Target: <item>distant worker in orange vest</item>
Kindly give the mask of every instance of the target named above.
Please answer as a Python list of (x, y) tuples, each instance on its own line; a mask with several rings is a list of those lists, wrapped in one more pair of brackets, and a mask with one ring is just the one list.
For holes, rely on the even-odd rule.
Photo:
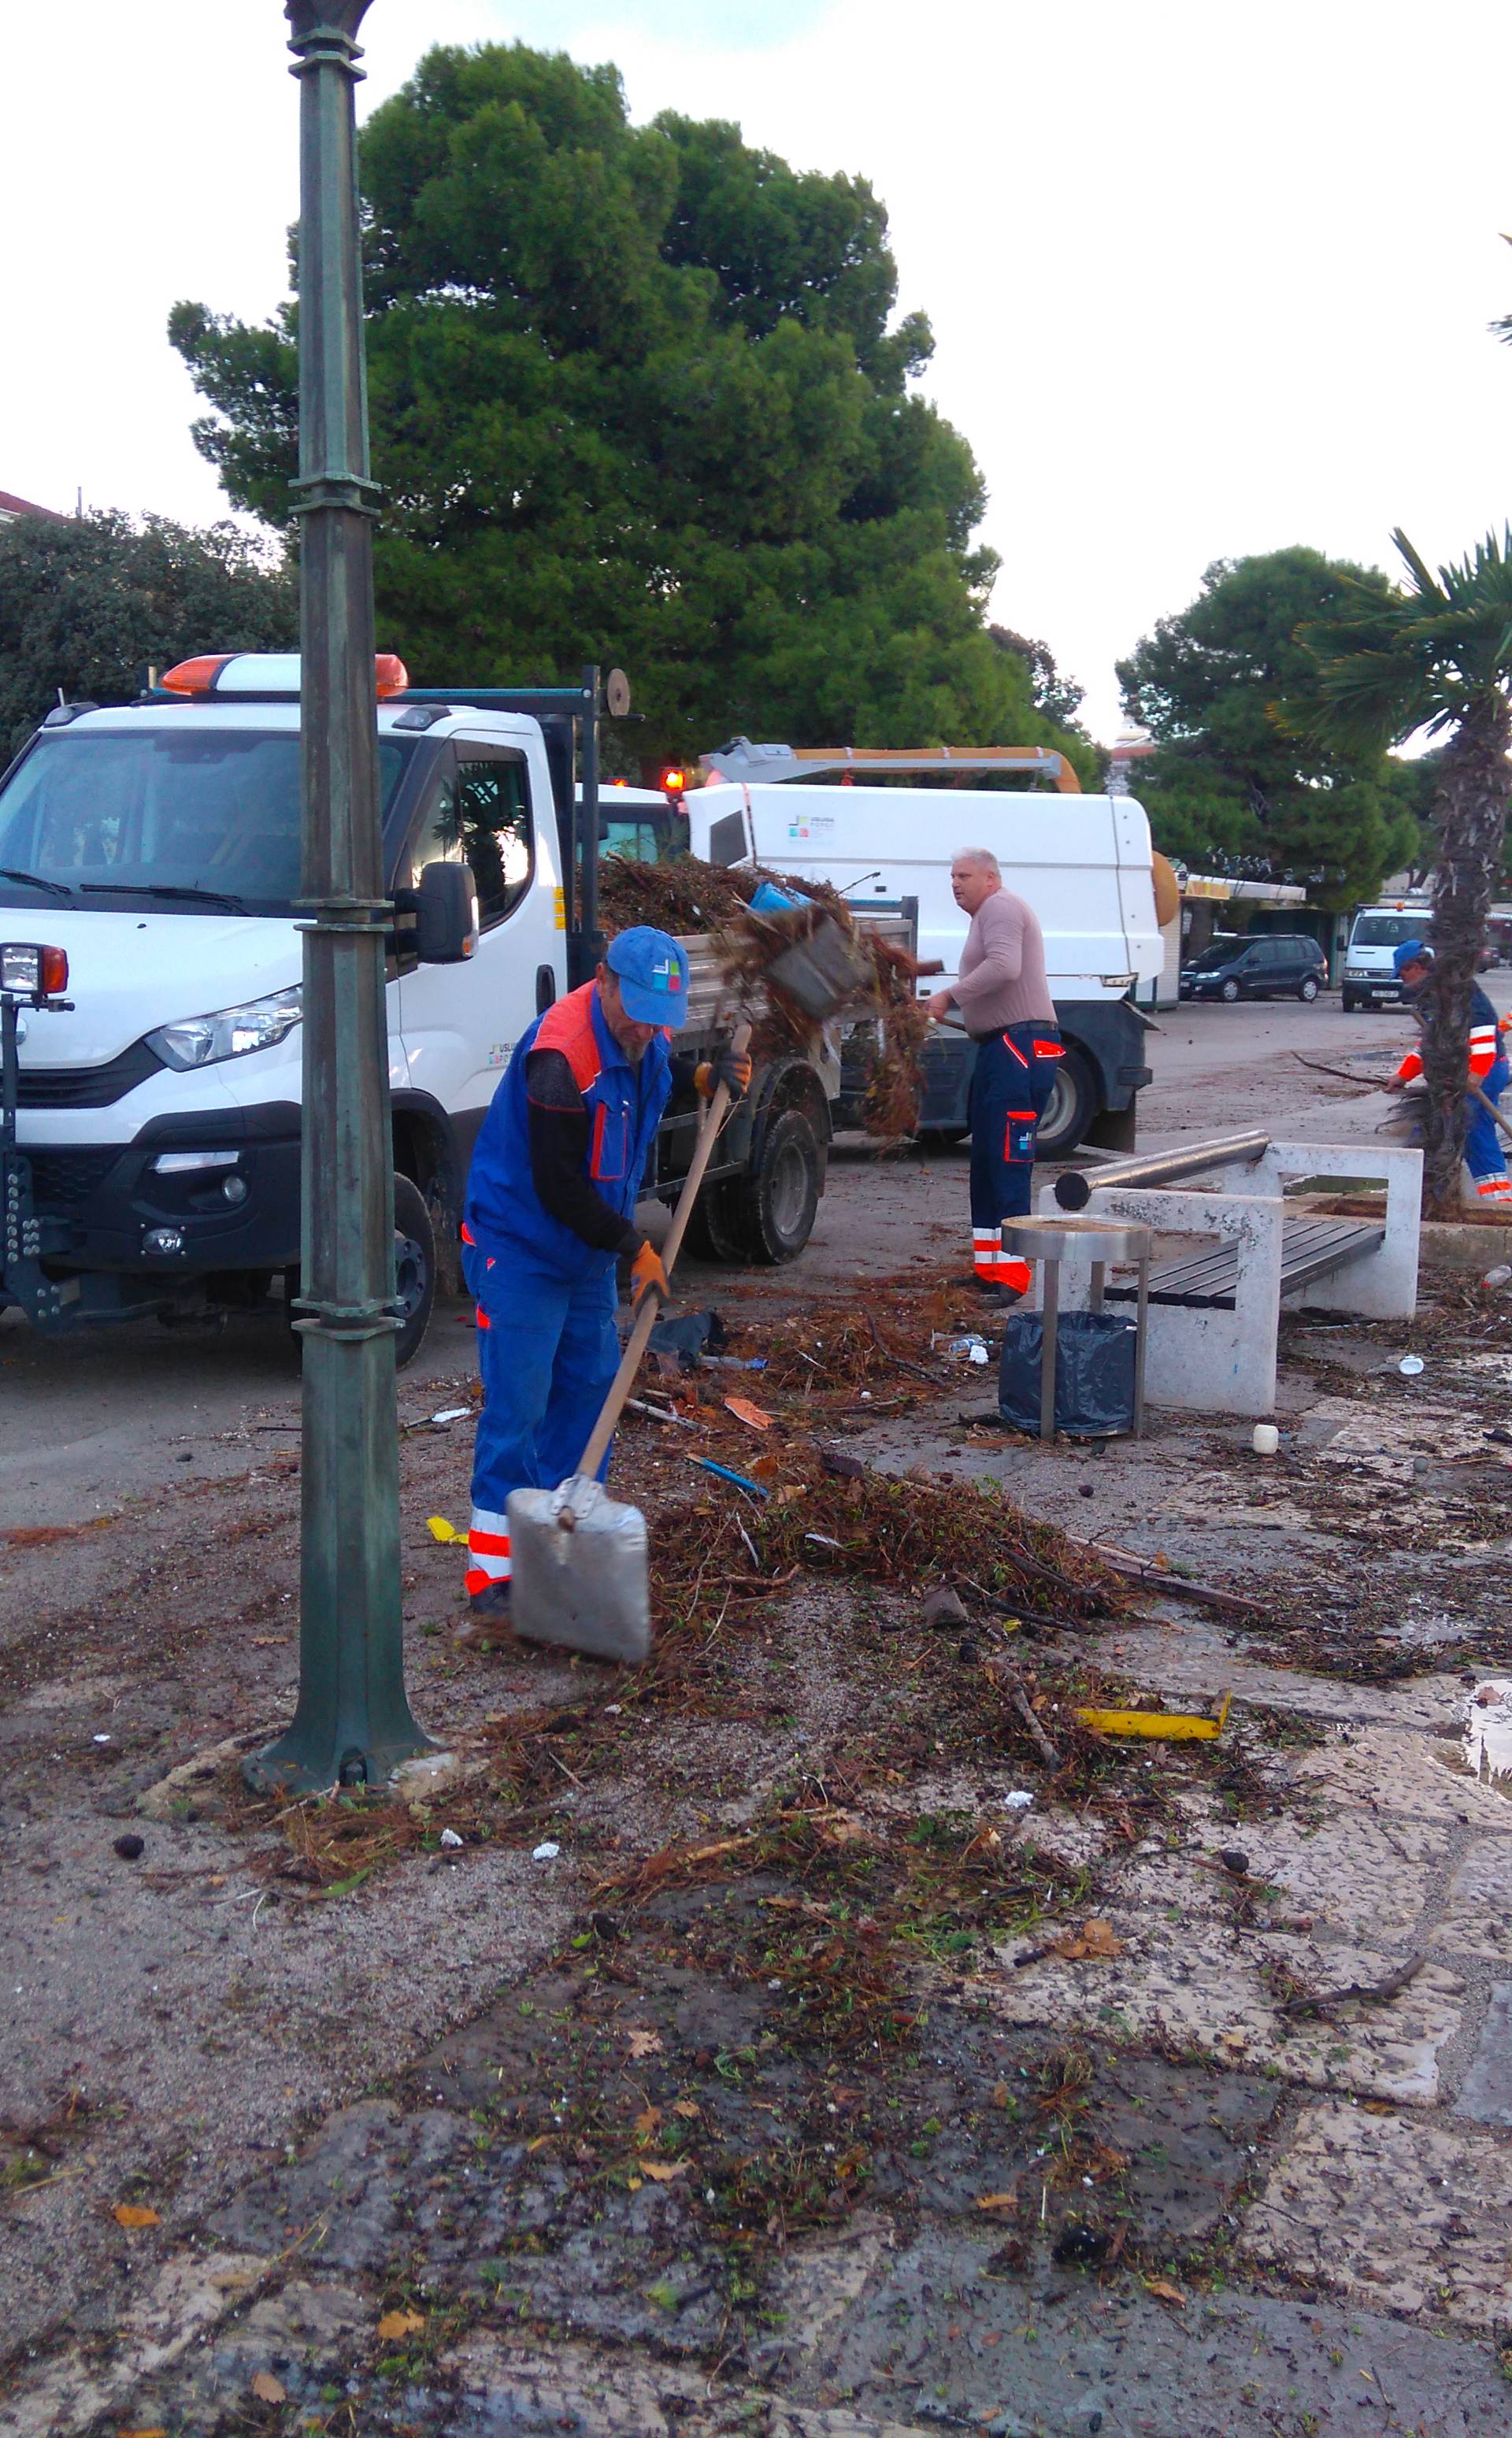
[(966, 848), (955, 854), (950, 880), (956, 903), (972, 918), (956, 980), (932, 995), (925, 1005), (936, 1022), (955, 1008), (976, 1047), (968, 1110), (972, 1138), (970, 1186), (974, 1278), (981, 1293), (995, 1300), (1025, 1294), (1031, 1281), (1029, 1264), (1002, 1250), (1001, 1221), (1029, 1213), (1037, 1126), (1049, 1101), (1064, 1051), (1046, 979), (1043, 933), (1037, 915), (1025, 900), (1004, 888), (997, 857), (986, 848)]

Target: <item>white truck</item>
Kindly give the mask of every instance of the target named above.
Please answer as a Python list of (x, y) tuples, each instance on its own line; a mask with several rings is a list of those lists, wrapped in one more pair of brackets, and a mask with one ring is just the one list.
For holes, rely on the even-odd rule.
[[(299, 667), (297, 656), (247, 654), (189, 661), (130, 707), (59, 706), (0, 778), (0, 944), (43, 944), (67, 953), (69, 1006), (16, 1005), (17, 1070), (6, 1077), (15, 1131), (0, 1130), (0, 1299), (46, 1328), (279, 1307), (271, 1290), (283, 1273), (288, 1305), (299, 1263), (302, 1068)], [(387, 972), (400, 1361), (420, 1344), (440, 1268), (449, 1273), (471, 1146), (515, 1043), (536, 1014), (592, 969), (596, 850), (598, 673), (577, 689), (418, 691), (395, 662), (377, 709), (386, 883), (396, 906)], [(747, 1259), (787, 1261), (806, 1243), (823, 1184), (838, 1062), (824, 1054), (765, 1065), (722, 1137), (715, 1164), (723, 1248)], [(670, 1196), (690, 1158), (698, 1112), (690, 1094), (668, 1109), (648, 1190)], [(695, 956), (685, 1047), (714, 1016), (715, 979)]]
[(1406, 939), (1426, 939), (1432, 927), (1432, 902), (1423, 900), (1399, 899), (1357, 910), (1353, 918), (1342, 975), (1342, 1007), (1346, 1014), (1380, 1004), (1398, 1004), (1404, 997), (1393, 964), (1394, 950)]
[[(685, 796), (691, 852), (717, 863), (757, 862), (788, 874), (829, 881), (859, 910), (894, 910), (916, 918), (918, 956), (954, 978), (969, 924), (949, 890), (952, 857), (963, 845), (987, 845), (999, 858), (1005, 882), (1033, 907), (1044, 929), (1048, 979), (1067, 1052), (1038, 1136), (1042, 1154), (1054, 1157), (1082, 1140), (1116, 1151), (1134, 1147), (1136, 1091), (1152, 1079), (1144, 1051), (1150, 1021), (1133, 999), (1161, 973), (1165, 950), (1156, 916), (1151, 834), (1144, 809), (1133, 796), (1084, 796), (1064, 757), (1041, 749), (884, 751), (793, 749), (739, 739), (702, 759), (708, 782)], [(927, 1047), (921, 1130), (956, 1138), (964, 1135), (974, 1047), (959, 1034), (941, 1030)], [(978, 776), (1012, 770), (1043, 774), (1056, 784), (1055, 793), (865, 784), (868, 777)], [(862, 1082), (859, 1066), (847, 1073), (835, 1122), (856, 1121)]]

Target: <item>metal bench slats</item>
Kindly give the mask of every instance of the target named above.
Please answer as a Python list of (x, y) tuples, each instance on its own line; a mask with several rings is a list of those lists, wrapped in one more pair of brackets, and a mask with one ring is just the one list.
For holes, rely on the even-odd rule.
[[(1283, 1222), (1280, 1290), (1282, 1298), (1303, 1285), (1368, 1256), (1385, 1241), (1384, 1224), (1312, 1218)], [(1152, 1270), (1149, 1284), (1149, 1302), (1198, 1308), (1235, 1310), (1239, 1269), (1239, 1247), (1231, 1243), (1210, 1252), (1189, 1256)], [(1106, 1287), (1105, 1301), (1134, 1301), (1136, 1287), (1119, 1283)]]

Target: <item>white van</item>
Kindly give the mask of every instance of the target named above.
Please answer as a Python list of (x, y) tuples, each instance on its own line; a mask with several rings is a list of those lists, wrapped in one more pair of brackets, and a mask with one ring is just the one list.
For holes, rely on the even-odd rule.
[(1399, 1003), (1404, 994), (1392, 967), (1394, 951), (1405, 940), (1426, 938), (1432, 925), (1432, 903), (1400, 901), (1358, 910), (1352, 921), (1342, 980), (1342, 1001), (1345, 1014), (1381, 1003)]
[[(1133, 1147), (1135, 1094), (1151, 1078), (1144, 1049), (1147, 1021), (1132, 1000), (1163, 971), (1164, 946), (1156, 918), (1150, 828), (1143, 808), (1134, 798), (912, 786), (747, 782), (717, 775), (733, 748), (706, 758), (712, 783), (686, 797), (692, 853), (718, 863), (754, 861), (784, 874), (828, 881), (860, 910), (916, 911), (920, 961), (939, 961), (945, 979), (955, 977), (969, 924), (949, 890), (951, 858), (964, 845), (987, 845), (999, 858), (1005, 884), (1032, 905), (1044, 929), (1048, 979), (1067, 1052), (1039, 1135), (1044, 1154), (1055, 1157), (1084, 1139), (1110, 1150)], [(964, 1132), (973, 1048), (959, 1036), (941, 1032), (929, 1046), (922, 1128), (957, 1136)], [(746, 749), (774, 758), (779, 749)]]

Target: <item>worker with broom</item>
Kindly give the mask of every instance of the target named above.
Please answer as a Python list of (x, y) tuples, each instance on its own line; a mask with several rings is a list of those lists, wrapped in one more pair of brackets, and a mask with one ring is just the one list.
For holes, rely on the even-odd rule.
[(968, 1113), (972, 1137), (970, 1192), (975, 1282), (993, 1301), (1027, 1293), (1031, 1280), (1028, 1263), (1004, 1252), (1001, 1221), (1029, 1213), (1037, 1125), (1050, 1099), (1063, 1050), (1047, 981), (1042, 925), (1029, 903), (1004, 888), (997, 857), (984, 847), (958, 850), (952, 861), (951, 881), (954, 901), (972, 918), (955, 980), (931, 996), (925, 1005), (937, 1022), (955, 1009), (976, 1046)]
[(669, 1042), (687, 1016), (689, 969), (686, 954), (671, 935), (642, 925), (611, 940), (594, 979), (544, 1012), (518, 1043), (480, 1132), (468, 1177), (462, 1233), (464, 1271), (475, 1301), (483, 1402), (476, 1431), (466, 1590), (473, 1626), (484, 1631), (507, 1621), (511, 1571), (507, 1498), (517, 1488), (552, 1487), (574, 1473), (618, 1367), (616, 1263), (632, 1258), (632, 1301), (668, 1289), (659, 1253), (635, 1224), (636, 1206), (661, 1117), (675, 1089), (691, 1086), (708, 1100), (721, 1081), (737, 1100), (750, 1085), (751, 1060), (728, 1050), (711, 1063), (674, 1058)]
[[(1478, 1202), (1501, 1205), (1512, 1202), (1512, 1187), (1494, 1111), (1512, 1073), (1503, 1046), (1501, 1019), (1486, 992), (1477, 984), (1472, 986), (1468, 1045), (1468, 1122), (1465, 1142), (1465, 1157)], [(1433, 950), (1418, 939), (1400, 943), (1394, 951), (1394, 969), (1409, 1003), (1415, 1000), (1429, 978), (1433, 960)], [(1398, 1088), (1419, 1080), (1423, 1072), (1421, 1053), (1415, 1048), (1407, 1052), (1391, 1081)]]

